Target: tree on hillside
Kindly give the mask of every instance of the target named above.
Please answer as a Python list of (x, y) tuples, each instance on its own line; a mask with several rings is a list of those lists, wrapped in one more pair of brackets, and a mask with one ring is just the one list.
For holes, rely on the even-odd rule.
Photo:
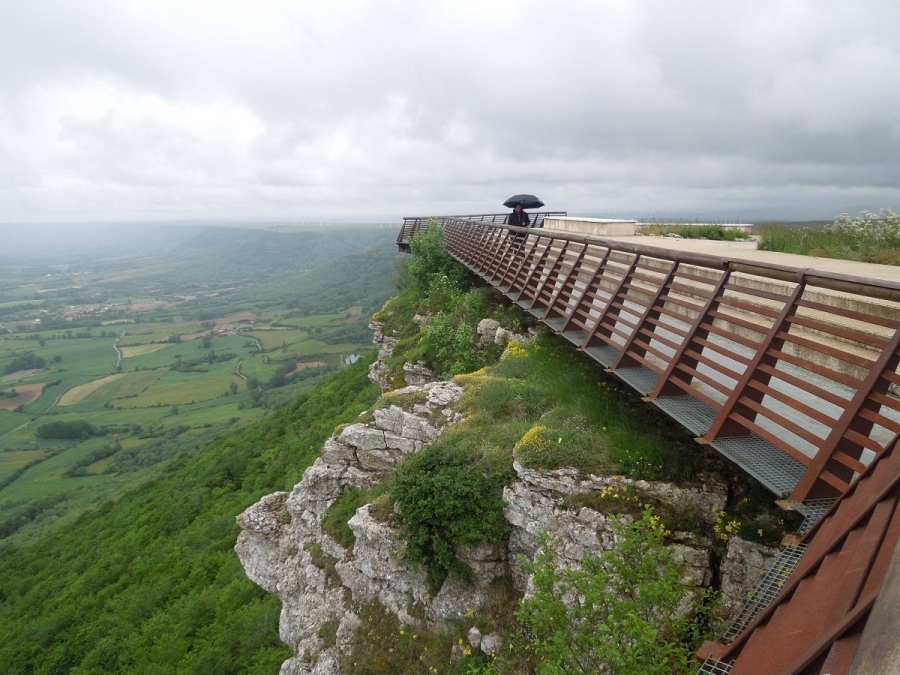
[(17, 357), (5, 366), (5, 373), (9, 374), (23, 370), (42, 369), (45, 365), (45, 359), (31, 352), (27, 352)]
[(74, 421), (55, 421), (42, 425), (37, 428), (35, 433), (38, 438), (45, 439), (85, 439), (96, 433), (95, 427), (85, 420), (76, 420)]

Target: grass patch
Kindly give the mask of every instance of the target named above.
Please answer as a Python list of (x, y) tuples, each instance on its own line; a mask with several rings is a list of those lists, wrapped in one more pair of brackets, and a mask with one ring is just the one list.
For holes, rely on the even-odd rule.
[[(322, 523), (322, 529), (338, 543), (346, 549), (352, 549), (355, 543), (355, 537), (348, 523), (360, 507), (376, 500), (389, 489), (389, 480), (367, 490), (351, 488), (343, 492), (328, 508), (323, 516)], [(376, 511), (383, 516), (384, 503), (380, 502), (381, 506)], [(388, 518), (378, 518), (370, 508), (370, 513), (379, 520), (386, 521)]]
[(341, 621), (337, 618), (332, 618), (323, 623), (319, 628), (317, 635), (323, 642), (323, 647), (327, 649), (335, 646), (336, 642), (337, 632)]
[(863, 211), (856, 219), (843, 214), (832, 223), (822, 228), (803, 227), (799, 228), (780, 223), (767, 223), (760, 227), (761, 238), (759, 249), (765, 250), (900, 266), (900, 215), (889, 209), (883, 209), (877, 214)]
[(166, 343), (162, 343), (158, 344), (145, 344), (120, 347), (123, 359), (150, 354), (164, 349), (171, 345)]
[(60, 399), (58, 405), (65, 406), (81, 402), (91, 394), (99, 389), (116, 381), (125, 376), (122, 374), (113, 374), (73, 388), (66, 392)]
[(470, 654), (453, 662), (450, 657), (452, 645), (463, 642), (463, 630), (440, 632), (407, 626), (400, 623), (394, 614), (384, 609), (377, 601), (373, 600), (356, 608), (361, 624), (354, 634), (352, 651), (341, 659), (342, 672), (364, 675), (391, 673), (397, 675), (421, 675), (425, 673), (439, 673), (453, 675), (482, 671), (469, 669), (485, 661), (478, 656)]
[(336, 586), (340, 584), (340, 578), (336, 571), (337, 559), (325, 553), (320, 543), (308, 543), (303, 547), (310, 555), (313, 565), (325, 572), (326, 584), (330, 586)]
[(577, 510), (584, 507), (609, 515), (618, 515), (625, 514), (640, 518), (645, 505), (649, 500), (648, 495), (640, 489), (627, 484), (609, 486), (600, 491), (566, 495), (563, 499), (563, 503), (566, 508)]

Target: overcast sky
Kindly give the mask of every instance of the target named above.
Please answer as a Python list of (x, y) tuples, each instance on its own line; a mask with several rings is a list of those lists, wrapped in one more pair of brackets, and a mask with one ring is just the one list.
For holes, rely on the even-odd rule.
[(0, 25), (0, 222), (344, 218), (378, 220), (415, 215), (495, 211), (513, 192), (534, 192), (553, 210), (602, 215), (665, 215), (829, 217), (843, 211), (900, 206), (900, 3), (896, 0), (804, 1), (540, 0), (250, 1), (4, 0)]

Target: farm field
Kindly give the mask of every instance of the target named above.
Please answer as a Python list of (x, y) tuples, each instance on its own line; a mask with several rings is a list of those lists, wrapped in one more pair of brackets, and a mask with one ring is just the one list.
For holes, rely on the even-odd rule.
[[(72, 513), (158, 472), (168, 461), (184, 455), (223, 432), (249, 423), (288, 403), (355, 356), (372, 350), (368, 320), (391, 294), (390, 272), (396, 252), (391, 232), (375, 230), (277, 234), (259, 230), (184, 227), (133, 255), (123, 251), (107, 257), (74, 252), (71, 258), (0, 267), (0, 532), (7, 532), (4, 521), (28, 511), (30, 520), (0, 539), (0, 551), (27, 540), (42, 528), (67, 521)], [(190, 243), (172, 247), (171, 237)]]

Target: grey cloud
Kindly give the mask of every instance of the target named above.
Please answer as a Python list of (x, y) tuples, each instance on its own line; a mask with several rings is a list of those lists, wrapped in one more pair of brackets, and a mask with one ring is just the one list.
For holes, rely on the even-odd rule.
[(190, 217), (287, 217), (312, 213), (378, 218), (407, 212), (494, 210), (508, 193), (526, 190), (542, 194), (549, 207), (591, 213), (708, 212), (768, 207), (820, 215), (861, 203), (873, 208), (900, 203), (900, 40), (900, 10), (894, 2), (776, 1), (728, 3), (648, 1), (631, 3), (535, 2), (341, 2), (183, 3), (86, 1), (17, 3), (0, 33), (0, 221), (23, 221)]

